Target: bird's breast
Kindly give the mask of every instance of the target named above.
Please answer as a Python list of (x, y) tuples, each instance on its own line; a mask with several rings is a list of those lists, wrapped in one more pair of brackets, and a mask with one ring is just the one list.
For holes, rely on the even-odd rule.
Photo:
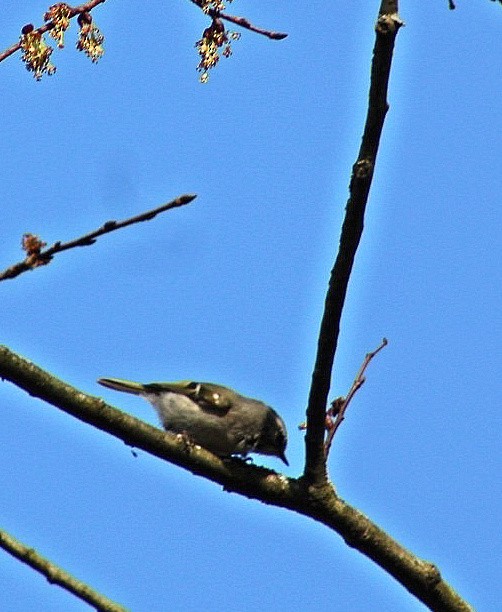
[(233, 416), (230, 411), (224, 415), (205, 411), (196, 403), (184, 395), (168, 392), (160, 393), (145, 393), (144, 396), (155, 408), (165, 429), (175, 433), (185, 433), (196, 443), (216, 454), (224, 456), (238, 452), (234, 431), (232, 426)]

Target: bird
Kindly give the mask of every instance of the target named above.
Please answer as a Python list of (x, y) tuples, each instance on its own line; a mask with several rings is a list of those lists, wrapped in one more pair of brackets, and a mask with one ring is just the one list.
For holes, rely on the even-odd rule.
[(238, 455), (245, 458), (250, 452), (277, 457), (289, 466), (285, 453), (287, 442), (287, 430), (283, 419), (270, 407), (261, 401), (244, 396), (230, 388), (214, 383), (187, 381), (142, 383), (114, 378), (100, 378), (97, 382), (104, 387), (140, 396), (150, 402), (156, 410), (165, 430), (179, 434), (183, 434), (196, 444), (223, 458)]

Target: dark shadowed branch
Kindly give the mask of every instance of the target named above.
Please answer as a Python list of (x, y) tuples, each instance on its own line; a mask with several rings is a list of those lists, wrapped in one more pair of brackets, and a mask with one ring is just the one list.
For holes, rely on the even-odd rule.
[(193, 194), (187, 194), (181, 196), (170, 202), (159, 207), (122, 221), (107, 221), (100, 228), (73, 240), (64, 243), (59, 241), (55, 243), (50, 247), (44, 250), (45, 243), (43, 243), (36, 237), (32, 235), (26, 235), (23, 241), (24, 247), (27, 252), (27, 257), (22, 261), (11, 266), (0, 273), (0, 281), (13, 278), (24, 272), (49, 263), (52, 259), (54, 255), (63, 251), (78, 247), (89, 246), (95, 243), (98, 237), (136, 223), (150, 220), (159, 214), (168, 210), (188, 204), (197, 197)]
[[(272, 505), (292, 510), (322, 523), (339, 534), (346, 543), (372, 559), (432, 610), (444, 612), (472, 612), (472, 608), (442, 579), (439, 571), (433, 564), (416, 557), (360, 512), (340, 498), (329, 483), (318, 486), (311, 486), (305, 478), (290, 478), (265, 468), (249, 464), (239, 459), (224, 460), (197, 446), (188, 445), (183, 437), (165, 432), (106, 404), (102, 399), (85, 394), (4, 347), (0, 346), (0, 377), (8, 380), (31, 395), (37, 397), (82, 421), (109, 433), (129, 445), (143, 450), (221, 485), (224, 489)], [(33, 409), (47, 409), (46, 404), (33, 403)]]
[(351, 272), (363, 229), (365, 211), (375, 166), (378, 148), (385, 118), (388, 109), (387, 94), (394, 45), (397, 33), (402, 23), (397, 13), (397, 1), (382, 0), (376, 27), (376, 40), (373, 53), (368, 111), (361, 145), (357, 160), (353, 166), (349, 189), (350, 193), (341, 232), (338, 254), (330, 278), (320, 330), (316, 357), (307, 407), (307, 418), (305, 476), (310, 483), (321, 485), (327, 481), (325, 453), (325, 417), (332, 374), (333, 364), (338, 341), (342, 313)]

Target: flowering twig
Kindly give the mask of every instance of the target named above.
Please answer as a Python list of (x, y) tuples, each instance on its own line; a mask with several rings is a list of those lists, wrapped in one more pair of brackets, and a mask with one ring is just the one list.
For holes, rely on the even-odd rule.
[(223, 19), (241, 27), (275, 40), (280, 40), (285, 38), (287, 34), (264, 29), (254, 26), (248, 19), (227, 14), (223, 12), (227, 4), (233, 0), (190, 0), (195, 4), (207, 15), (211, 18), (211, 24), (203, 32), (202, 37), (195, 45), (200, 57), (197, 71), (201, 73), (200, 82), (207, 83), (209, 76), (209, 70), (217, 65), (221, 57), (229, 57), (232, 53), (231, 42), (240, 39), (240, 33), (227, 30), (223, 24)]
[(0, 273), (0, 281), (13, 278), (24, 272), (49, 263), (55, 254), (67, 250), (77, 247), (93, 245), (96, 242), (97, 238), (104, 234), (120, 229), (129, 225), (150, 220), (159, 214), (170, 209), (188, 204), (197, 197), (193, 194), (186, 194), (179, 197), (172, 201), (157, 208), (119, 222), (117, 221), (107, 221), (98, 229), (66, 243), (56, 242), (48, 249), (42, 250), (45, 245), (39, 238), (31, 234), (25, 234), (23, 238), (23, 248), (27, 254), (25, 260), (11, 266)]
[[(73, 8), (69, 7), (68, 20), (78, 15), (89, 12), (98, 5), (105, 2), (107, 0), (90, 0), (89, 2)], [(0, 62), (21, 49), (22, 41), (19, 41), (7, 49), (0, 53)], [(50, 20), (42, 26), (32, 30), (40, 36), (56, 27), (56, 25), (53, 20)]]

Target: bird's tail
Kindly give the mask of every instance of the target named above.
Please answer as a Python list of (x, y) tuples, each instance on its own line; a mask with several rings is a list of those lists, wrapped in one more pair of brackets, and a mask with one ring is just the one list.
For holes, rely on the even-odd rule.
[(103, 386), (109, 388), (119, 391), (125, 392), (137, 395), (141, 394), (144, 390), (144, 386), (143, 384), (131, 381), (113, 378), (101, 378), (96, 381)]

